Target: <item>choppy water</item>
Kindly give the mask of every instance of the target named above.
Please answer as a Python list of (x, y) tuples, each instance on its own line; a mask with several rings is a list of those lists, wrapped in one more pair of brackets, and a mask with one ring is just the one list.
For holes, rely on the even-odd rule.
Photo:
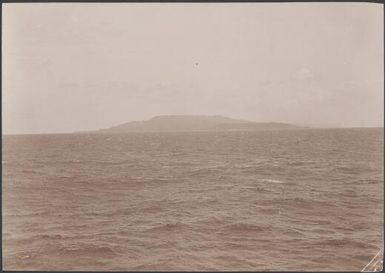
[(383, 129), (313, 129), (301, 130), (255, 132), (140, 134), (114, 135), (40, 135), (3, 137), (3, 269), (68, 270), (317, 270), (361, 270), (382, 247), (383, 211)]

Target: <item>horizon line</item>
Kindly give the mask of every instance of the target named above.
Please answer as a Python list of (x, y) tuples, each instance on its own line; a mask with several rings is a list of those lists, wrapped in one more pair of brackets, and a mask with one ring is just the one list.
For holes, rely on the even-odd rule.
[[(94, 134), (109, 135), (126, 134), (130, 134), (161, 133), (182, 133), (203, 132), (235, 132), (233, 131), (219, 131), (221, 130), (215, 131), (204, 130), (198, 131), (200, 130), (192, 131), (145, 131), (139, 132), (141, 131), (133, 132), (135, 131), (129, 132), (97, 132), (101, 129), (97, 129), (95, 130), (84, 131), (66, 132), (55, 132), (23, 133), (1, 133), (2, 136), (12, 136), (35, 135), (48, 135), (71, 134), (76, 135), (83, 134)], [(251, 130), (236, 130), (236, 132), (250, 132), (273, 131), (279, 131), (296, 130), (329, 129), (384, 129), (384, 126), (354, 126), (352, 127), (303, 127), (299, 128), (281, 129), (273, 129)]]

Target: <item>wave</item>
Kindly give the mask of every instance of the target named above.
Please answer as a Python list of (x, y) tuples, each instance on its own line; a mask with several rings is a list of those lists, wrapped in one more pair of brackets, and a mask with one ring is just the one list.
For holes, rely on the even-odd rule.
[(152, 232), (167, 232), (174, 231), (172, 232), (179, 230), (183, 228), (188, 228), (190, 227), (186, 225), (181, 223), (169, 223), (165, 224), (161, 224), (157, 226), (153, 227), (150, 228), (145, 231)]
[(59, 234), (37, 234), (39, 235), (35, 235), (29, 238), (29, 240), (33, 241), (34, 240), (60, 240), (64, 238), (65, 237)]
[(373, 170), (373, 168), (369, 166), (338, 166), (333, 168), (333, 171), (340, 173), (355, 175), (364, 173), (365, 172), (369, 172)]
[(261, 182), (273, 183), (278, 184), (285, 184), (286, 182), (278, 180), (272, 179), (260, 179)]
[(271, 230), (271, 226), (267, 225), (258, 225), (250, 223), (233, 223), (235, 224), (230, 224), (225, 226), (224, 229), (225, 230), (233, 232), (264, 232), (269, 231)]
[(336, 247), (349, 246), (353, 248), (355, 248), (364, 249), (368, 247), (368, 244), (364, 242), (359, 242), (351, 240), (345, 239), (330, 239), (322, 241), (321, 241), (317, 243), (319, 247), (320, 245), (325, 246), (329, 246)]
[(319, 201), (315, 200), (296, 197), (297, 198), (289, 199), (285, 200), (285, 206), (291, 206), (295, 208), (311, 210), (316, 208), (320, 213), (320, 210), (334, 209), (335, 206), (333, 204), (323, 201)]
[(107, 246), (85, 245), (80, 245), (78, 246), (74, 245), (76, 246), (64, 247), (63, 247), (58, 250), (61, 255), (68, 256), (74, 256), (78, 257), (83, 256), (89, 256), (95, 258), (97, 257), (102, 258), (111, 258), (117, 256), (117, 254), (112, 248)]

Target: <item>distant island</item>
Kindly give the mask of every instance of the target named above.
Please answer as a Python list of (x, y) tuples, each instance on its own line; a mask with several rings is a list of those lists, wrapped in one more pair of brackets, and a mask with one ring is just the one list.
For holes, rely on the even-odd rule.
[(160, 115), (144, 121), (135, 121), (129, 122), (108, 128), (95, 131), (90, 131), (86, 133), (119, 133), (142, 132), (185, 132), (208, 131), (248, 131), (265, 130), (288, 129), (301, 129), (306, 127), (298, 126), (284, 123), (268, 122), (252, 122), (244, 120), (234, 119), (222, 116), (189, 115)]

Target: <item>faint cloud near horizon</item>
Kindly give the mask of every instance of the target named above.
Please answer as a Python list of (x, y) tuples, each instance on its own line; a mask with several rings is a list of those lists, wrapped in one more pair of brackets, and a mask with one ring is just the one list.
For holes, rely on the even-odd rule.
[(298, 69), (295, 73), (295, 78), (301, 80), (305, 80), (312, 79), (314, 78), (314, 74), (307, 68), (300, 68), (302, 69)]

